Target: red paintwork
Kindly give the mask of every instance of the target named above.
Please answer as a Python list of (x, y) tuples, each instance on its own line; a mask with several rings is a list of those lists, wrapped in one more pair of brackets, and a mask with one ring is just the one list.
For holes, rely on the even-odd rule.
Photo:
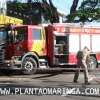
[[(80, 50), (82, 46), (80, 45), (82, 45), (81, 42), (81, 35), (84, 34), (89, 34), (90, 36), (90, 48), (92, 52), (92, 36), (91, 38), (92, 34), (96, 34), (94, 35), (99, 34), (100, 34), (100, 27), (84, 27), (83, 29), (83, 27), (72, 24), (54, 24), (53, 27), (54, 25), (54, 29), (57, 33), (58, 32), (59, 35), (63, 35), (63, 33), (68, 34), (78, 34), (79, 36), (79, 48)], [(65, 62), (68, 62), (70, 64), (75, 64), (77, 62), (76, 58), (76, 54), (74, 53), (69, 53), (68, 56), (69, 57), (65, 59), (69, 60)], [(97, 61), (100, 61), (100, 53), (96, 53), (98, 52), (94, 53), (96, 54)]]
[(28, 30), (28, 51), (31, 51), (32, 48), (32, 44), (35, 42), (33, 41), (32, 40), (32, 33), (31, 35), (32, 31), (32, 28), (29, 27)]
[(68, 62), (70, 64), (76, 64), (77, 60), (76, 59), (76, 54), (71, 54), (70, 52)]
[(11, 58), (14, 54), (14, 45), (10, 44), (7, 44), (5, 52), (5, 57), (7, 60), (11, 59)]
[(47, 41), (46, 39), (47, 43), (47, 53), (48, 61), (50, 65), (53, 65), (53, 32), (52, 34), (53, 30), (53, 28), (54, 27), (50, 26), (45, 28), (46, 30), (46, 35), (47, 39), (46, 37)]
[(97, 62), (98, 61), (100, 61), (100, 52), (96, 53)]
[[(12, 56), (20, 56), (24, 54), (22, 53), (26, 53), (31, 51), (32, 49), (32, 45), (34, 44), (34, 40), (32, 38), (32, 29), (37, 28), (37, 29), (41, 27), (40, 26), (30, 25), (23, 25), (19, 26), (15, 26), (14, 28), (17, 28), (26, 27), (28, 31), (26, 32), (27, 38), (26, 40), (15, 43), (8, 43), (6, 49), (6, 59), (9, 59), (10, 60)], [(42, 50), (43, 50), (44, 54), (42, 55), (45, 56), (47, 55), (47, 45), (46, 47), (45, 43), (44, 41), (44, 46)], [(20, 49), (21, 50), (17, 50), (18, 46)], [(39, 53), (37, 52), (36, 52), (37, 54)]]
[[(74, 27), (76, 26), (72, 27), (64, 25), (60, 26), (58, 25), (60, 24), (56, 24), (54, 25), (50, 25), (43, 28), (45, 28), (46, 42), (45, 47), (43, 47), (43, 56), (46, 56), (48, 59), (49, 64), (52, 65), (53, 65), (53, 43), (54, 45), (53, 40), (53, 32), (56, 31), (57, 31), (59, 35), (63, 35), (63, 33), (66, 34), (79, 34), (81, 37), (81, 34), (100, 34), (100, 28), (92, 28), (94, 29), (88, 28), (82, 29), (82, 27)], [(14, 43), (12, 44), (8, 44), (6, 48), (6, 59), (11, 59), (12, 55), (13, 56), (23, 55), (24, 52), (28, 52), (32, 50), (32, 45), (34, 44), (34, 40), (32, 40), (32, 30), (35, 26), (35, 29), (37, 26), (37, 28), (41, 26), (27, 25), (22, 25), (28, 28), (27, 36), (27, 40), (25, 40), (15, 44)], [(71, 52), (71, 54), (70, 52), (66, 58), (66, 62), (69, 64), (75, 64), (76, 62), (76, 54)], [(97, 61), (100, 61), (100, 53), (97, 53), (96, 55)], [(79, 38), (79, 42), (80, 40), (79, 44), (80, 50), (81, 48), (81, 38)], [(16, 46), (17, 48), (19, 45), (21, 49), (20, 51), (16, 50)], [(90, 47), (92, 51), (92, 43), (90, 43)], [(21, 26), (15, 26), (18, 27), (23, 27)], [(91, 39), (90, 41), (92, 41)], [(38, 52), (37, 53), (38, 55)]]

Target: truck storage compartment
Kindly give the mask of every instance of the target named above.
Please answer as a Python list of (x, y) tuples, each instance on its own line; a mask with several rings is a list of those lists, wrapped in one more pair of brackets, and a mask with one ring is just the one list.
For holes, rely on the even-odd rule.
[(54, 64), (57, 65), (63, 65), (67, 64), (68, 59), (67, 59), (68, 57), (67, 53), (68, 55), (68, 36), (66, 35), (64, 36), (54, 36)]

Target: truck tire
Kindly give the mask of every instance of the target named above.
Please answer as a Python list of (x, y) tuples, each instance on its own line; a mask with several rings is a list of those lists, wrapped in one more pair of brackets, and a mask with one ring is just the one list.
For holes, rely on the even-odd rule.
[(87, 64), (88, 64), (88, 67), (89, 71), (94, 71), (97, 67), (97, 61), (95, 57), (94, 56), (90, 56), (90, 58)]
[(23, 62), (22, 65), (23, 69), (23, 73), (28, 75), (35, 74), (37, 71), (37, 63), (35, 59), (31, 57), (26, 57)]

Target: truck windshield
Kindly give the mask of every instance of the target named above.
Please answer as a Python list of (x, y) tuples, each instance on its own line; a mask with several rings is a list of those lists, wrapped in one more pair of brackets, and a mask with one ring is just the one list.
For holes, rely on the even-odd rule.
[(19, 27), (15, 28), (15, 29), (10, 31), (9, 33), (11, 41), (13, 42), (17, 42), (22, 41), (26, 39), (27, 39), (26, 32), (27, 34), (27, 27)]
[(4, 29), (0, 29), (0, 42), (1, 42), (5, 41), (7, 37), (7, 33)]
[(25, 27), (19, 27), (21, 28), (16, 28), (15, 31), (15, 42), (17, 40), (18, 41), (22, 41), (26, 39), (27, 28)]

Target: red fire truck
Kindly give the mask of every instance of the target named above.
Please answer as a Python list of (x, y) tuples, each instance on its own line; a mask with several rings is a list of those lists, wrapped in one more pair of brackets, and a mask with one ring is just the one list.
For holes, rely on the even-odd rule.
[(0, 63), (4, 65), (8, 68), (14, 68), (20, 69), (26, 74), (31, 74), (36, 73), (37, 69), (42, 69), (59, 68), (57, 67), (62, 68), (63, 66), (67, 69), (68, 65), (75, 65), (76, 63), (76, 55), (77, 51), (83, 49), (85, 45), (86, 46), (91, 50), (91, 59), (89, 63), (92, 66), (89, 68), (96, 68), (97, 65), (100, 60), (100, 46), (99, 48), (100, 40), (100, 27), (84, 27), (80, 25), (71, 24), (65, 23), (67, 24), (56, 24), (56, 23), (52, 25), (21, 25), (6, 27), (4, 31), (4, 29), (1, 29), (0, 33), (0, 37), (4, 37), (5, 38), (1, 38), (4, 42), (5, 40), (5, 45), (4, 44), (0, 44), (0, 45), (4, 45), (0, 47)]

